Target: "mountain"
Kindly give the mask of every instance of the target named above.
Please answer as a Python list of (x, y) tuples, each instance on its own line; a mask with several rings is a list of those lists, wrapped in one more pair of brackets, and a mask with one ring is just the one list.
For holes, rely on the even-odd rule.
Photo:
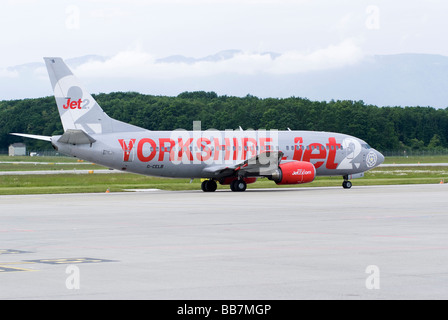
[(340, 69), (310, 74), (305, 82), (303, 77), (295, 78), (301, 82), (301, 86), (311, 98), (332, 99), (344, 99), (363, 100), (367, 103), (382, 106), (431, 106), (439, 108), (448, 107), (448, 57), (437, 55), (415, 54), (401, 54), (397, 55), (380, 55), (371, 57), (360, 64)]
[[(381, 106), (431, 106), (437, 108), (448, 108), (448, 57), (439, 55), (421, 54), (378, 55), (366, 57), (356, 63), (336, 68), (303, 72), (277, 73), (262, 69), (265, 65), (269, 66), (282, 57), (279, 53), (267, 52), (244, 56), (244, 52), (237, 50), (227, 50), (200, 58), (188, 57), (181, 55), (175, 55), (146, 62), (139, 68), (132, 69), (126, 76), (118, 69), (116, 73), (109, 71), (104, 75), (99, 72), (93, 73), (94, 77), (87, 75), (79, 75), (91, 92), (135, 91), (147, 94), (175, 96), (184, 91), (214, 91), (220, 95), (244, 96), (250, 94), (261, 98), (297, 96), (319, 101), (328, 100), (362, 100), (366, 103)], [(45, 68), (43, 62), (25, 64), (0, 70), (0, 100), (17, 99), (47, 96), (52, 94)], [(95, 55), (66, 59), (68, 65), (75, 69), (89, 62), (110, 62), (112, 58)], [(253, 70), (249, 68), (260, 61), (260, 65)], [(159, 72), (152, 76), (145, 75), (155, 70)], [(245, 72), (246, 66), (251, 71)]]
[(226, 51), (221, 51), (216, 54), (207, 56), (202, 58), (187, 57), (180, 55), (175, 55), (164, 58), (158, 59), (157, 58), (156, 63), (181, 63), (192, 64), (200, 62), (216, 62), (224, 60), (232, 59), (235, 55), (243, 51), (237, 50), (224, 50)]

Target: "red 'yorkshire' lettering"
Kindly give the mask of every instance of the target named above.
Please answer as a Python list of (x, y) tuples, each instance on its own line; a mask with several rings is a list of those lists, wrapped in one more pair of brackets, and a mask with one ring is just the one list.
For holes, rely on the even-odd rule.
[[(251, 153), (252, 154), (248, 157), (250, 158), (256, 156), (256, 151), (257, 141), (253, 138), (243, 138), (243, 160), (249, 159), (247, 157), (247, 151), (250, 151)], [(252, 145), (249, 145), (250, 144)]]
[[(137, 149), (137, 155), (138, 159), (142, 162), (148, 162), (152, 160), (155, 156), (157, 152), (156, 149), (157, 148), (156, 144), (153, 140), (148, 138), (144, 138), (139, 141)], [(143, 155), (143, 148), (146, 142), (150, 144), (152, 149), (150, 154), (147, 156)]]
[(218, 138), (214, 138), (214, 146), (215, 150), (214, 155), (214, 160), (218, 160), (220, 151), (225, 150), (225, 154), (224, 159), (227, 159), (227, 161), (230, 157), (230, 140), (229, 138), (225, 138), (225, 145), (221, 145)]
[[(198, 160), (202, 161), (206, 161), (210, 159), (211, 155), (211, 150), (208, 146), (211, 142), (209, 139), (205, 138), (201, 138), (197, 140), (197, 146), (201, 152), (197, 152), (196, 155)], [(204, 152), (205, 154), (205, 155), (203, 154)]]
[(269, 151), (271, 150), (271, 146), (268, 144), (266, 143), (270, 143), (272, 142), (272, 138), (259, 138), (260, 142), (260, 149), (262, 152)]
[[(166, 153), (170, 153), (169, 160), (172, 161), (174, 160), (174, 151), (175, 141), (171, 139), (167, 138), (161, 138), (160, 137), (159, 142), (160, 149), (158, 161), (163, 161), (164, 159), (164, 154)], [(169, 143), (170, 145), (169, 147), (165, 147), (165, 143)]]
[(71, 101), (71, 98), (68, 98), (66, 105), (63, 105), (63, 108), (66, 109), (82, 109), (81, 106), (82, 100), (80, 99), (77, 101)]
[(189, 138), (185, 144), (183, 142), (182, 138), (178, 138), (178, 146), (180, 150), (179, 149), (178, 156), (178, 161), (182, 160), (182, 154), (185, 153), (190, 161), (193, 161), (193, 156), (189, 148), (191, 148), (188, 146), (190, 146), (193, 140), (193, 138)]
[[(260, 137), (258, 139), (245, 137), (221, 138), (208, 138), (202, 137), (198, 139), (189, 138), (185, 141), (179, 137), (177, 142), (169, 138), (158, 138), (158, 145), (154, 140), (147, 138), (143, 138), (138, 142), (137, 151), (137, 158), (142, 162), (148, 162), (154, 159), (158, 153), (157, 161), (161, 162), (167, 160), (164, 154), (169, 153), (169, 161), (193, 160), (204, 161), (212, 160), (216, 161), (221, 160), (227, 161), (232, 159), (236, 161), (241, 160), (247, 160), (255, 156), (259, 153), (268, 151), (279, 150), (279, 148), (272, 146), (273, 138)], [(335, 137), (328, 138), (328, 143), (324, 145), (320, 143), (313, 143), (309, 144), (305, 147), (303, 144), (303, 137), (294, 137), (294, 144), (290, 152), (294, 151), (291, 158), (296, 161), (313, 162), (316, 169), (324, 165), (328, 169), (337, 169), (339, 163), (335, 163), (337, 151), (341, 149), (341, 144), (338, 144)], [(130, 140), (118, 139), (124, 153), (123, 157), (123, 161), (132, 161), (131, 157), (133, 148), (136, 143), (136, 139), (128, 139)], [(284, 160), (291, 156), (285, 155)], [(192, 152), (193, 148), (198, 152)], [(280, 147), (280, 151), (284, 151)]]
[(237, 160), (238, 154), (238, 149), (239, 145), (238, 144), (238, 140), (237, 138), (233, 138), (234, 145), (233, 160)]
[(124, 153), (123, 160), (125, 162), (129, 161), (131, 150), (133, 149), (136, 139), (130, 139), (128, 143), (123, 139), (120, 139), (118, 140), (121, 146)]

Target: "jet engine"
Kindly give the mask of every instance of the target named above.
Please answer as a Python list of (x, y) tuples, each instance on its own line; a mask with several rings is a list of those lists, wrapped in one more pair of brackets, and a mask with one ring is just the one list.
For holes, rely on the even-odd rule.
[(308, 183), (314, 181), (316, 174), (316, 170), (313, 164), (309, 162), (299, 161), (293, 161), (281, 164), (280, 164), (278, 169), (271, 175), (271, 180), (275, 181), (277, 185), (286, 185)]

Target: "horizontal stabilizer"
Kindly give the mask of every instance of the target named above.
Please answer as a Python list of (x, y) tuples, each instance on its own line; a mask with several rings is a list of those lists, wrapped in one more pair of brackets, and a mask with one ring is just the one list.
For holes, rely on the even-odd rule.
[(14, 133), (10, 133), (11, 135), (20, 136), (22, 137), (35, 139), (40, 140), (47, 141), (51, 142), (51, 137), (49, 136), (36, 135), (28, 134)]
[(58, 142), (76, 145), (83, 144), (91, 144), (95, 142), (96, 140), (94, 139), (82, 130), (74, 129), (68, 129), (58, 140)]

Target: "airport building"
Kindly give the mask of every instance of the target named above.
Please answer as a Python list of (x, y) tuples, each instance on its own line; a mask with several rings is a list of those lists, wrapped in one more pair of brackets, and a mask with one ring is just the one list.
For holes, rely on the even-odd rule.
[(26, 156), (26, 145), (23, 143), (15, 143), (9, 146), (9, 156)]

